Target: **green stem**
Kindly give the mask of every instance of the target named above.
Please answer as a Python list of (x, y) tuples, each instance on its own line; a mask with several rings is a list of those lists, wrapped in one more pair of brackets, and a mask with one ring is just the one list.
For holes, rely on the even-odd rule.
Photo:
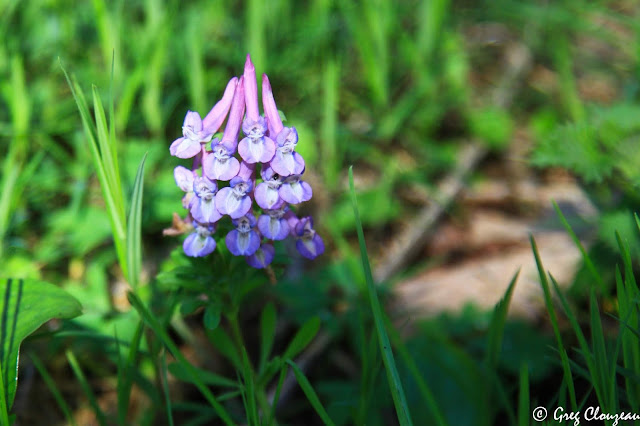
[[(233, 339), (238, 350), (237, 352), (242, 354), (243, 358), (247, 360), (247, 362), (242, 362), (243, 368), (243, 376), (246, 381), (251, 381), (253, 388), (257, 383), (255, 370), (249, 358), (247, 353), (238, 318), (238, 314), (237, 310), (235, 310), (226, 316), (230, 325)], [(268, 401), (264, 387), (260, 387), (255, 390), (255, 397), (259, 405), (263, 415), (267, 415), (271, 410), (271, 406)], [(245, 383), (245, 388), (247, 387), (247, 383)], [(252, 404), (249, 400), (248, 404)]]

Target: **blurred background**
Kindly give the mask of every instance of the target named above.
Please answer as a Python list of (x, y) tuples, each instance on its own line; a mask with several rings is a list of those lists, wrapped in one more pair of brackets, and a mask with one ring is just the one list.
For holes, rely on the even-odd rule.
[[(259, 75), (268, 72), (278, 106), (301, 135), (297, 150), (304, 156), (315, 197), (301, 209), (312, 216), (328, 250), (313, 263), (294, 257), (276, 268), (281, 282), (259, 292), (276, 301), (282, 320), (281, 334), (285, 336), (311, 316), (321, 316), (325, 337), (308, 356), (306, 371), (336, 423), (394, 424), (393, 410), (379, 358), (367, 374), (360, 371), (359, 353), (368, 345), (370, 319), (365, 312), (364, 282), (348, 190), (347, 169), (352, 165), (371, 263), (391, 320), (417, 365), (400, 364), (415, 424), (430, 424), (431, 413), (420, 402), (418, 385), (411, 377), (417, 370), (430, 385), (449, 422), (471, 425), (486, 414), (476, 364), (483, 355), (490, 308), (500, 299), (518, 268), (522, 268), (515, 292), (500, 367), (504, 379), (516, 378), (522, 362), (528, 362), (533, 396), (544, 402), (557, 386), (560, 368), (548, 346), (552, 340), (527, 235), (536, 236), (543, 261), (570, 295), (578, 311), (587, 310), (585, 291), (592, 283), (581, 262), (581, 255), (551, 204), (554, 199), (602, 272), (603, 311), (611, 310), (618, 230), (636, 254), (640, 244), (633, 215), (640, 203), (640, 6), (637, 1), (537, 0), (289, 1), (128, 1), (0, 0), (0, 269), (2, 276), (40, 278), (64, 287), (83, 303), (85, 315), (70, 323), (47, 325), (73, 334), (41, 337), (25, 342), (26, 351), (38, 350), (80, 424), (94, 424), (92, 411), (60, 354), (70, 345), (77, 351), (100, 403), (107, 412), (114, 399), (112, 354), (102, 352), (96, 334), (132, 336), (136, 325), (126, 298), (126, 284), (116, 261), (111, 228), (77, 108), (61, 67), (74, 76), (88, 94), (94, 84), (104, 101), (113, 95), (124, 194), (130, 194), (139, 161), (147, 153), (143, 208), (143, 280), (159, 298), (173, 289), (162, 275), (181, 263), (181, 238), (161, 236), (171, 225), (173, 212), (183, 213), (172, 169), (184, 162), (169, 155), (168, 145), (179, 136), (187, 109), (205, 115), (221, 96), (228, 78), (242, 73), (245, 56), (250, 53)], [(32, 407), (47, 407), (47, 424), (65, 423), (49, 391), (26, 358), (21, 360), (21, 381), (14, 410), (23, 424), (44, 424)], [(173, 326), (183, 349), (195, 364), (222, 371), (227, 367), (210, 357), (202, 341), (202, 312), (196, 312)], [(294, 389), (283, 404), (283, 418), (293, 424), (306, 424), (310, 411)], [(248, 335), (263, 304), (257, 296), (242, 315)], [(133, 394), (133, 414), (149, 408), (143, 391)], [(514, 395), (508, 394), (495, 411), (496, 425)], [(190, 388), (175, 383), (175, 394), (189, 398)], [(366, 390), (368, 406), (351, 401)], [(91, 331), (92, 338), (78, 338), (78, 331)]]

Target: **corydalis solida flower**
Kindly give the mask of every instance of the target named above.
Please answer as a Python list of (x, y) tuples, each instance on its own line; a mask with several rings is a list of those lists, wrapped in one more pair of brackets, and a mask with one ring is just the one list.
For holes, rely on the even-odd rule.
[[(186, 255), (194, 257), (208, 256), (217, 248), (214, 236), (219, 221), (229, 215), (234, 227), (223, 239), (231, 254), (245, 257), (249, 265), (255, 268), (265, 268), (273, 261), (275, 250), (272, 242), (292, 238), (301, 256), (312, 260), (324, 252), (324, 243), (313, 227), (311, 217), (298, 218), (291, 206), (307, 201), (312, 197), (312, 188), (303, 178), (306, 162), (295, 149), (298, 142), (298, 134), (295, 128), (283, 126), (268, 77), (262, 75), (262, 103), (265, 114), (260, 116), (255, 68), (247, 54), (243, 75), (229, 80), (222, 97), (202, 120), (198, 112), (188, 111), (182, 127), (182, 137), (175, 140), (170, 147), (170, 153), (179, 158), (193, 158), (191, 169), (179, 165), (174, 171), (175, 182), (185, 194), (182, 201), (183, 207), (188, 210), (185, 229), (194, 230), (184, 241), (183, 248)], [(226, 120), (226, 124), (221, 138), (212, 138)]]

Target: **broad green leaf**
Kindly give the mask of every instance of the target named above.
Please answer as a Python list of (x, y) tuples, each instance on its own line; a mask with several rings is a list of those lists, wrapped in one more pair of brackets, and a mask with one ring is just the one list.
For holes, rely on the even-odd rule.
[(18, 356), (20, 345), (24, 339), (47, 321), (53, 318), (67, 319), (72, 318), (81, 314), (82, 308), (79, 302), (65, 291), (55, 285), (36, 280), (8, 279), (2, 282), (0, 305), (2, 314), (0, 318), (0, 356), (7, 408), (11, 407), (15, 396), (17, 381)]

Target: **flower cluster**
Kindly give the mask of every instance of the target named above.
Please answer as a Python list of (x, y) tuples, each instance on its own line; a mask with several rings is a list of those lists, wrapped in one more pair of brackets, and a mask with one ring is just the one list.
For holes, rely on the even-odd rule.
[[(281, 120), (267, 75), (262, 76), (262, 96), (264, 117), (259, 112), (255, 69), (248, 54), (243, 76), (230, 80), (221, 99), (203, 119), (197, 112), (188, 111), (182, 128), (184, 136), (171, 143), (170, 150), (172, 155), (183, 159), (194, 158), (191, 170), (180, 165), (174, 169), (175, 182), (185, 193), (182, 202), (184, 208), (190, 210), (186, 221), (191, 223), (194, 231), (185, 239), (183, 246), (186, 255), (196, 257), (206, 256), (215, 250), (216, 242), (213, 237), (218, 221), (229, 215), (235, 228), (226, 235), (225, 242), (231, 254), (246, 257), (248, 263), (255, 268), (263, 268), (270, 264), (274, 256), (273, 242), (291, 237), (295, 238), (298, 251), (306, 258), (313, 259), (324, 252), (324, 243), (314, 229), (311, 217), (298, 218), (291, 207), (312, 198), (312, 187), (302, 179), (305, 168), (304, 158), (295, 150), (299, 135), (294, 127), (285, 127)], [(226, 118), (227, 122), (221, 138), (214, 138)], [(238, 143), (241, 128), (244, 136)]]

